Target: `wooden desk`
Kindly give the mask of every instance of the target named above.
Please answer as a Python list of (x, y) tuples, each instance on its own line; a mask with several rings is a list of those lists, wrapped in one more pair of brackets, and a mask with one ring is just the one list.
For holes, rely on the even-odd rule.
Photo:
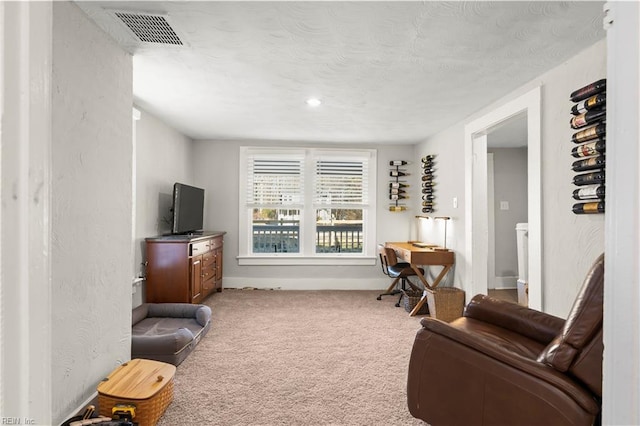
[[(425, 289), (431, 290), (437, 287), (454, 264), (454, 253), (450, 251), (435, 250), (433, 246), (424, 248), (413, 246), (412, 243), (404, 242), (386, 242), (385, 246), (393, 249), (399, 258), (409, 263), (411, 267), (424, 285)], [(432, 265), (443, 266), (443, 268), (432, 284), (429, 284), (424, 276), (418, 268), (423, 265)], [(426, 302), (426, 293), (424, 293), (421, 299), (409, 315), (414, 316)]]

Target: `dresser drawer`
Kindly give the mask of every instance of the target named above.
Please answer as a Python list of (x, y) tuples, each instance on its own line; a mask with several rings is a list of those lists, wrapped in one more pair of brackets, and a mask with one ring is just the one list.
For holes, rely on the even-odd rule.
[(202, 255), (202, 260), (203, 268), (206, 267), (211, 266), (215, 264), (216, 257), (214, 253), (210, 251)]
[(217, 238), (210, 240), (212, 250), (214, 249), (221, 248), (223, 245), (223, 239), (224, 238), (220, 237), (218, 238)]
[(190, 256), (194, 256), (206, 253), (210, 251), (211, 250), (210, 241), (211, 240), (206, 240), (208, 241), (203, 241), (190, 244)]

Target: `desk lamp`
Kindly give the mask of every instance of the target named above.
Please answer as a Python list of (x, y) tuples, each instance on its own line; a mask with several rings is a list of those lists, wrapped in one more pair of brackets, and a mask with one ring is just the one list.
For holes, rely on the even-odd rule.
[(444, 222), (444, 243), (442, 247), (434, 247), (434, 250), (439, 251), (448, 251), (450, 250), (446, 248), (447, 225), (447, 221), (450, 220), (450, 217), (441, 216), (439, 217), (434, 217), (434, 220), (443, 220)]
[(414, 244), (415, 246), (422, 247), (432, 247), (434, 251), (449, 251), (446, 246), (447, 228), (447, 221), (451, 219), (450, 217), (440, 216), (436, 217), (432, 217), (428, 216), (419, 215), (414, 218), (421, 219), (425, 219), (444, 220), (444, 243), (442, 247), (432, 246), (432, 245), (420, 243), (421, 244)]

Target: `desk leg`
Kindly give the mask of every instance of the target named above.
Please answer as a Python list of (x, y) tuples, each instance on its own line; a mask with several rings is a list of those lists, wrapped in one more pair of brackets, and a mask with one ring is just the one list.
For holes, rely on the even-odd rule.
[(435, 280), (432, 286), (432, 288), (436, 288), (439, 284), (440, 282), (452, 267), (452, 265), (445, 265), (443, 269)]
[(419, 312), (422, 307), (427, 301), (426, 291), (432, 290), (436, 288), (447, 273), (451, 269), (452, 265), (443, 265), (443, 269), (440, 273), (436, 278), (433, 285), (429, 285), (424, 277), (417, 268), (411, 265), (412, 268), (421, 279), (425, 286), (425, 290), (422, 297), (411, 312), (409, 316), (415, 316)]
[(423, 293), (423, 295), (414, 308), (410, 313), (410, 316), (414, 316), (419, 312), (422, 307), (427, 301), (426, 292), (427, 291), (426, 289)]
[(420, 271), (418, 265), (410, 264), (411, 267), (414, 271), (423, 284), (425, 289), (431, 289), (432, 287), (427, 281), (423, 274)]

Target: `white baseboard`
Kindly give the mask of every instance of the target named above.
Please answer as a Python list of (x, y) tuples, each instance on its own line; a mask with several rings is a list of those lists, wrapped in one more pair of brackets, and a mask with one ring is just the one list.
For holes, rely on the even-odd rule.
[(346, 278), (342, 279), (330, 278), (267, 278), (245, 277), (224, 277), (223, 282), (223, 288), (246, 288), (292, 290), (385, 290), (391, 284), (392, 280), (386, 277), (374, 278)]
[(491, 289), (517, 289), (517, 282), (518, 276), (502, 276), (500, 277), (496, 276), (493, 281), (495, 286)]

